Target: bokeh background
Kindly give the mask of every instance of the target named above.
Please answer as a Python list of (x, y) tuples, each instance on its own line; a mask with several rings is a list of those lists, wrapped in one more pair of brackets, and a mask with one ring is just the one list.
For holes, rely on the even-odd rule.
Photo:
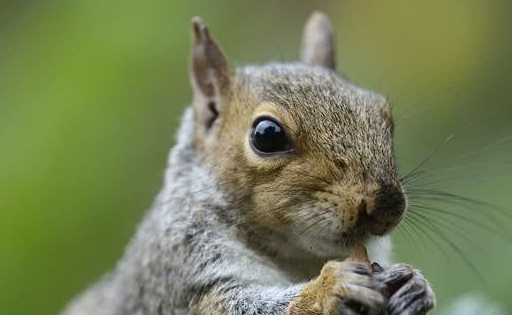
[(435, 150), (422, 169), (429, 170), (414, 182), (416, 189), (432, 188), (474, 198), (494, 205), (459, 200), (452, 205), (441, 202), (437, 207), (454, 214), (416, 218), (416, 224), (406, 224), (394, 234), (396, 258), (421, 268), (434, 285), (441, 307), (468, 292), (479, 292), (512, 310), (510, 291), (512, 284), (511, 208), (512, 202), (512, 63), (512, 1), (446, 0), (412, 1), (407, 0), (309, 1), (169, 1), (95, 0), (73, 1), (56, 0), (0, 1), (0, 314), (56, 314), (74, 295), (114, 266), (140, 219), (160, 187), (168, 150), (172, 146), (180, 114), (191, 98), (188, 80), (189, 20), (197, 14), (203, 17), (223, 46), (233, 64), (297, 59), (302, 25), (311, 10), (320, 9), (331, 15), (336, 33), (340, 71), (355, 82), (385, 93), (393, 103), (397, 127), (397, 149), (401, 168), (405, 174)]

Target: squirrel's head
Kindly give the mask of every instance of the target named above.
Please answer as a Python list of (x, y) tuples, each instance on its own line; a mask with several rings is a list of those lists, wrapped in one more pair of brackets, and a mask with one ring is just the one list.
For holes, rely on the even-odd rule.
[(393, 125), (390, 107), (385, 98), (380, 95), (358, 87), (339, 76), (334, 70), (334, 50), (331, 25), (327, 17), (321, 13), (315, 12), (306, 24), (302, 47), (302, 62), (288, 63), (273, 63), (263, 66), (247, 66), (231, 70), (224, 54), (200, 19), (193, 19), (194, 42), (193, 46), (191, 78), (194, 95), (194, 145), (203, 163), (214, 175), (240, 211), (244, 220), (282, 234), (306, 249), (324, 255), (335, 254), (349, 250), (355, 243), (363, 242), (371, 235), (383, 235), (395, 227), (404, 215), (406, 201), (396, 168), (393, 141)]

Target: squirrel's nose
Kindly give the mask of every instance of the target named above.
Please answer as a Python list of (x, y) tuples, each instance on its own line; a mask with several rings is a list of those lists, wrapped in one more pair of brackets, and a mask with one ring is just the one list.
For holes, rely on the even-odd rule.
[(370, 228), (372, 230), (374, 230), (375, 234), (383, 234), (390, 226), (394, 226), (401, 218), (405, 210), (406, 201), (403, 193), (397, 185), (389, 184), (383, 184), (377, 192), (374, 198), (373, 206), (368, 206), (364, 200), (360, 209), (362, 218)]
[(405, 209), (405, 198), (403, 192), (395, 185), (389, 184), (382, 185), (375, 198), (374, 207), (370, 210), (368, 214), (375, 219), (381, 222), (386, 222), (393, 221), (401, 217)]

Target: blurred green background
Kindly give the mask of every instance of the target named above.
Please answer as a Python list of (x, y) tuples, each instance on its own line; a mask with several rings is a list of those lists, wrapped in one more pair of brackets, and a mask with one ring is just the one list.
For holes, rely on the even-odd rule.
[[(439, 148), (423, 167), (432, 171), (415, 183), (468, 196), (500, 206), (471, 205), (441, 206), (468, 219), (443, 216), (437, 230), (431, 228), (428, 236), (408, 225), (394, 233), (396, 258), (421, 268), (434, 285), (441, 307), (465, 292), (481, 292), (511, 308), (510, 289), (512, 282), (512, 246), (505, 239), (512, 236), (512, 220), (500, 211), (511, 213), (512, 161), (512, 83), (512, 1), (442, 0), (416, 1), (401, 0), (317, 1), (108, 1), (66, 1), (60, 0), (0, 1), (0, 314), (55, 314), (78, 292), (113, 267), (146, 208), (150, 205), (161, 184), (168, 150), (172, 145), (180, 114), (190, 100), (188, 80), (189, 20), (195, 15), (202, 16), (225, 49), (233, 64), (297, 59), (303, 21), (313, 9), (321, 9), (331, 16), (337, 34), (339, 70), (359, 84), (381, 91), (392, 100), (397, 126), (397, 149), (402, 171), (409, 171), (434, 149)], [(446, 240), (450, 240), (474, 266), (474, 271)], [(498, 236), (477, 225), (491, 226), (506, 236)], [(443, 144), (449, 134), (452, 140)]]

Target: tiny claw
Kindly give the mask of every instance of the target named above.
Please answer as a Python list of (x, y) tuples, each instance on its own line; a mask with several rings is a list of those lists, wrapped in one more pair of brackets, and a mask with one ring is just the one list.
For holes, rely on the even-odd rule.
[(371, 265), (371, 269), (373, 273), (379, 273), (385, 270), (376, 262), (373, 262)]

